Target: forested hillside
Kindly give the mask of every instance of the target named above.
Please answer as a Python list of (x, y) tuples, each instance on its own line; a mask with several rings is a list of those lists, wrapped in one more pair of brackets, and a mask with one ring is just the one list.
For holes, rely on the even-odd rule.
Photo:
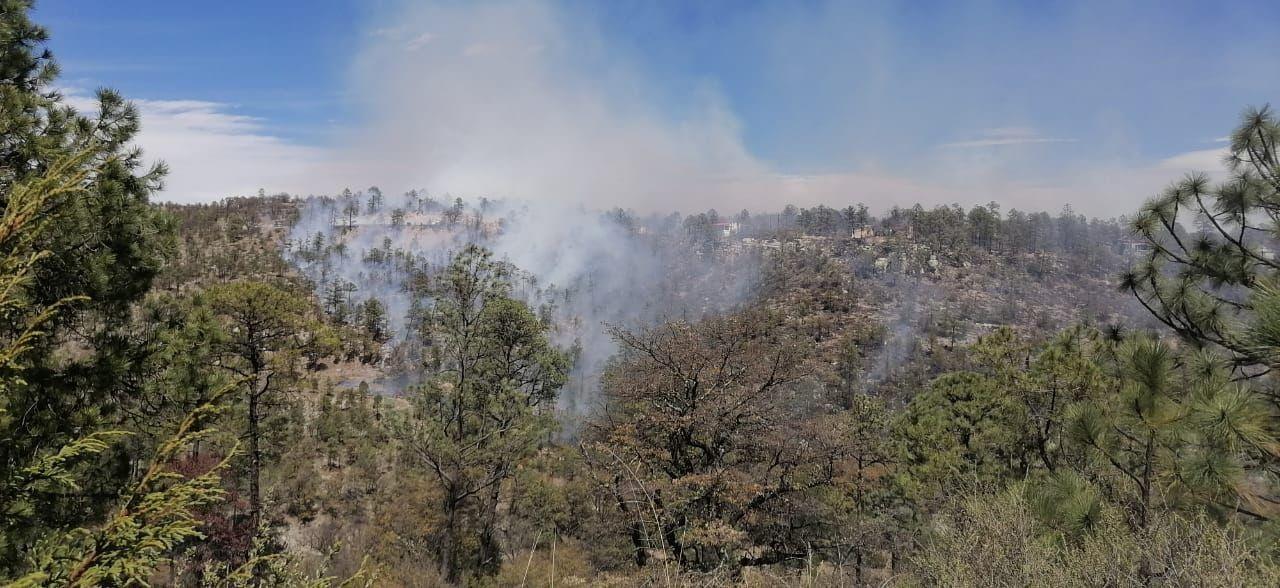
[(1280, 263), (1273, 254), (1280, 212), (1280, 121), (1268, 108), (1249, 109), (1230, 138), (1230, 178), (1189, 176), (1123, 219), (1089, 219), (1072, 211), (1026, 212), (989, 205), (871, 209), (853, 197), (841, 206), (694, 214), (568, 209), (491, 197), (337, 188), (334, 195), (261, 194), (187, 206), (157, 202), (167, 169), (132, 145), (142, 119), (124, 96), (101, 89), (94, 112), (75, 111), (61, 95), (47, 32), (29, 19), (29, 1), (0, 0), (0, 579), (16, 586), (863, 586), (1276, 586), (1280, 581), (1280, 398), (1272, 368), (1280, 364)]

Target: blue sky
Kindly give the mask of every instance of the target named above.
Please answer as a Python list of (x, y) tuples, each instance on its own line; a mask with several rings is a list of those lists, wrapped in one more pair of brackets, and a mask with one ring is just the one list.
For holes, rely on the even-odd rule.
[[(504, 194), (522, 198), (566, 198), (646, 208), (676, 206), (779, 207), (789, 200), (809, 204), (1001, 201), (1007, 207), (1058, 209), (1067, 200), (1094, 214), (1120, 214), (1185, 169), (1214, 167), (1225, 136), (1242, 107), (1280, 97), (1280, 42), (1272, 29), (1280, 20), (1280, 2), (1127, 2), (769, 2), (519, 1), (490, 3), (371, 1), (181, 2), (44, 0), (35, 17), (50, 28), (67, 85), (74, 93), (109, 84), (144, 106), (143, 146), (175, 167), (168, 199), (208, 199), (264, 187), (270, 190), (337, 191), (345, 183)], [(258, 160), (275, 157), (284, 162), (276, 170)]]
[(64, 84), (91, 88), (107, 84), (135, 98), (212, 101), (234, 105), (239, 112), (265, 118), (274, 131), (311, 141), (332, 121), (344, 117), (342, 74), (368, 14), (367, 3), (323, 0), (307, 2), (171, 2), (140, 0), (37, 0), (35, 19), (52, 31), (52, 46), (63, 69)]

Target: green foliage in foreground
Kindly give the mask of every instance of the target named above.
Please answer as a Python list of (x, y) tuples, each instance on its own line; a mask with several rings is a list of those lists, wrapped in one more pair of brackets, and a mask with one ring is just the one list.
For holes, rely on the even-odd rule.
[[(1119, 513), (1134, 533), (1142, 534), (1168, 517), (1238, 520), (1275, 533), (1277, 420), (1275, 410), (1252, 385), (1231, 379), (1228, 365), (1206, 353), (1176, 350), (1161, 342), (1139, 337), (1116, 344), (1095, 331), (1074, 329), (1037, 351), (1020, 351), (1030, 368), (1001, 375), (1003, 363), (979, 363), (975, 371), (944, 375), (905, 409), (896, 428), (905, 454), (899, 481), (915, 500), (945, 499), (968, 487), (997, 487), (1024, 480), (1042, 524), (1075, 539), (1087, 537), (1102, 524), (1103, 513)], [(994, 346), (1017, 346), (1007, 334), (998, 333), (977, 347), (979, 357)], [(1064, 380), (1062, 365), (1078, 365), (1083, 358), (1094, 367)]]
[[(81, 528), (48, 538), (28, 557), (34, 570), (16, 581), (14, 586), (90, 586), (144, 584), (158, 567), (169, 560), (173, 552), (186, 541), (204, 538), (199, 529), (201, 523), (194, 513), (197, 509), (220, 501), (224, 494), (219, 479), (236, 451), (228, 452), (227, 457), (203, 474), (188, 478), (170, 469), (169, 464), (193, 444), (212, 435), (213, 431), (202, 427), (220, 411), (217, 404), (206, 404), (190, 414), (170, 439), (163, 443), (153, 457), (151, 464), (131, 493), (101, 527)], [(28, 471), (32, 477), (74, 487), (75, 481), (64, 466), (70, 459), (106, 450), (113, 433), (91, 435), (64, 447), (56, 454), (39, 462)], [(227, 393), (227, 389), (214, 398), (215, 403)]]
[[(166, 468), (168, 463), (189, 444), (208, 435), (201, 424), (218, 411), (213, 405), (205, 405), (187, 417), (172, 438), (161, 446), (135, 488), (103, 526), (40, 536), (38, 545), (29, 544), (23, 567), (29, 570), (13, 582), (16, 586), (129, 584), (143, 582), (176, 547), (188, 539), (201, 537), (193, 509), (220, 500), (219, 475), (226, 461), (202, 475), (188, 479)], [(79, 169), (83, 157), (72, 157), (55, 164), (44, 176), (17, 184), (9, 191), (0, 225), (0, 313), (20, 324), (0, 342), (0, 421), (9, 434), (13, 389), (27, 385), (22, 377), (29, 364), (28, 352), (43, 333), (40, 329), (55, 318), (63, 300), (39, 308), (28, 293), (33, 284), (34, 267), (49, 251), (31, 251), (48, 225), (38, 212), (49, 199), (77, 192), (87, 174)], [(96, 432), (32, 459), (30, 463), (0, 479), (0, 493), (4, 503), (0, 544), (11, 545), (19, 540), (10, 535), (35, 515), (40, 495), (63, 490), (80, 490), (76, 465), (105, 451), (126, 433), (116, 431)]]
[(1129, 524), (1127, 511), (1107, 505), (1092, 514), (1091, 532), (1073, 537), (1046, 525), (1039, 519), (1035, 493), (1026, 484), (1017, 484), (1006, 490), (993, 493), (977, 493), (953, 499), (932, 521), (919, 554), (913, 558), (917, 580), (927, 585), (958, 586), (1125, 586), (1148, 585), (1153, 581), (1176, 586), (1273, 586), (1280, 577), (1280, 567), (1267, 545), (1267, 536), (1235, 523), (1224, 524), (1205, 515), (1168, 513), (1137, 529)]

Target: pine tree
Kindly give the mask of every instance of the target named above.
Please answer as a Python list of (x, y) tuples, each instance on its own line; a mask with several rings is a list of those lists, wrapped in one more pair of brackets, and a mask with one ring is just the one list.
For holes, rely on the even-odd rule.
[(351, 314), (350, 293), (356, 289), (355, 285), (340, 278), (334, 278), (324, 290), (323, 303), (326, 311), (335, 324), (342, 325), (350, 323)]
[(342, 210), (343, 229), (344, 233), (355, 229), (357, 219), (360, 215), (360, 207), (359, 202), (352, 197), (348, 196), (349, 200)]
[(251, 528), (258, 529), (262, 522), (262, 494), (260, 486), (263, 454), (261, 445), (265, 403), (278, 389), (277, 377), (293, 370), (289, 363), (300, 355), (306, 343), (304, 337), (317, 328), (305, 297), (264, 282), (239, 281), (217, 286), (208, 291), (209, 304), (222, 320), (227, 337), (220, 350), (222, 358), (220, 365), (241, 378), (246, 415), (246, 437), (248, 441), (250, 518)]
[(1112, 391), (1071, 404), (1064, 415), (1069, 464), (1077, 473), (1100, 484), (1105, 497), (1128, 508), (1135, 528), (1146, 528), (1161, 510), (1199, 508), (1266, 521), (1275, 517), (1276, 483), (1263, 481), (1280, 451), (1274, 416), (1261, 395), (1231, 378), (1229, 368), (1221, 359), (1205, 353), (1179, 355), (1164, 342), (1134, 338), (1118, 350), (1117, 376)]
[(384, 197), (382, 192), (377, 186), (372, 186), (367, 190), (368, 196), (367, 212), (371, 214), (376, 214), (382, 210), (384, 203)]
[(370, 298), (361, 305), (360, 319), (361, 325), (375, 342), (384, 343), (389, 339), (388, 324), (385, 306), (378, 298)]
[(979, 484), (999, 484), (1027, 472), (1029, 455), (1025, 443), (1027, 409), (997, 379), (987, 374), (967, 371), (945, 374), (933, 381), (927, 390), (914, 397), (894, 424), (894, 436), (901, 440), (901, 458), (900, 482), (909, 497), (923, 504), (934, 498), (946, 495), (964, 486)]
[[(38, 238), (51, 224), (40, 212), (50, 198), (79, 190), (85, 174), (76, 172), (76, 161), (53, 166), (45, 178), (27, 179), (8, 187), (0, 223), (0, 318), (6, 326), (0, 333), (0, 436), (6, 446), (31, 443), (22, 437), (21, 411), (25, 408), (23, 393), (28, 385), (25, 374), (33, 364), (33, 352), (54, 318), (72, 299), (42, 305), (35, 301), (36, 265), (51, 252), (37, 249)], [(105, 447), (101, 440), (90, 438), (89, 444), (67, 445), (71, 449), (63, 458), (61, 450), (51, 457), (40, 451), (8, 453), (0, 473), (0, 558), (0, 571), (11, 571), (18, 566), (18, 555), (49, 529), (38, 523), (38, 509), (43, 505), (35, 501), (36, 494), (28, 490), (35, 481), (29, 479), (34, 471), (45, 471), (44, 477), (66, 480), (66, 463), (88, 453), (100, 453)]]
[(1173, 184), (1145, 204), (1132, 221), (1132, 228), (1147, 241), (1151, 250), (1123, 278), (1122, 287), (1133, 292), (1150, 313), (1194, 346), (1220, 348), (1245, 375), (1257, 375), (1280, 361), (1270, 350), (1255, 343), (1248, 332), (1258, 321), (1256, 296), (1280, 280), (1280, 261), (1268, 247), (1280, 228), (1274, 221), (1280, 213), (1280, 122), (1270, 107), (1246, 109), (1240, 125), (1230, 134), (1229, 178), (1215, 185), (1205, 173), (1194, 173)]
[(876, 538), (884, 534), (888, 491), (886, 472), (894, 465), (895, 457), (889, 433), (890, 414), (883, 402), (864, 394), (856, 394), (842, 422), (842, 440), (848, 449), (848, 460), (852, 467), (849, 492), (852, 506), (848, 524), (853, 540), (855, 578), (861, 583), (862, 567), (867, 554), (877, 544)]
[[(141, 152), (129, 146), (139, 127), (137, 110), (116, 92), (104, 89), (97, 92), (97, 112), (87, 116), (74, 111), (53, 87), (59, 70), (47, 46), (48, 32), (29, 20), (31, 1), (5, 0), (0, 5), (0, 155), (0, 209), (6, 212), (20, 205), (14, 194), (20, 185), (48, 180), (50, 172), (78, 178), (76, 189), (47, 194), (36, 210), (44, 229), (24, 238), (27, 250), (45, 252), (29, 266), (30, 276), (39, 286), (26, 292), (30, 310), (59, 305), (59, 312), (42, 326), (47, 335), (30, 340), (26, 359), (32, 367), (20, 382), (12, 382), (5, 395), (9, 410), (24, 417), (12, 423), (0, 446), (0, 477), (12, 475), (48, 448), (61, 446), (102, 425), (123, 421), (118, 400), (136, 392), (127, 385), (138, 380), (130, 371), (141, 364), (127, 357), (133, 350), (122, 344), (132, 305), (142, 297), (172, 249), (172, 227), (164, 215), (147, 202), (165, 174), (162, 164), (144, 169)], [(110, 502), (87, 497), (114, 495), (126, 490), (117, 476), (90, 476), (81, 497), (60, 492), (41, 495), (36, 521), (28, 529), (75, 525), (105, 514)], [(21, 337), (28, 316), (20, 312), (0, 322), (0, 338)], [(128, 454), (114, 453), (101, 461), (105, 467), (130, 467)], [(79, 349), (75, 354), (57, 353), (68, 346)]]
[(1140, 303), (1198, 353), (1176, 352), (1160, 342), (1135, 342), (1126, 348), (1120, 369), (1127, 381), (1120, 403), (1079, 406), (1074, 415), (1075, 439), (1104, 458), (1135, 491), (1139, 524), (1149, 524), (1152, 509), (1172, 499), (1273, 521), (1280, 512), (1280, 486), (1276, 482), (1280, 466), (1280, 397), (1267, 375), (1280, 365), (1280, 298), (1276, 290), (1280, 276), (1280, 263), (1269, 249), (1280, 229), (1275, 220), (1280, 212), (1280, 121), (1269, 107), (1247, 109), (1230, 137), (1227, 180), (1214, 184), (1204, 173), (1190, 174), (1147, 202), (1133, 219), (1131, 228), (1145, 239), (1150, 249), (1122, 279), (1122, 287), (1134, 293)]
[[(185, 541), (201, 538), (194, 510), (222, 499), (219, 477), (226, 461), (195, 477), (185, 477), (170, 469), (175, 456), (212, 432), (203, 427), (218, 411), (219, 398), (227, 393), (225, 389), (211, 393), (206, 402), (190, 411), (167, 440), (159, 444), (142, 476), (101, 526), (66, 530), (43, 527), (37, 513), (48, 495), (80, 490), (86, 479), (83, 464), (102, 454), (128, 434), (122, 431), (99, 431), (32, 455), (18, 467), (2, 472), (0, 485), (0, 579), (18, 571), (15, 586), (59, 585), (80, 586), (143, 583), (160, 564), (173, 556)], [(49, 251), (31, 249), (54, 223), (38, 213), (49, 199), (82, 191), (86, 173), (78, 168), (83, 161), (71, 159), (53, 164), (42, 178), (27, 178), (9, 187), (0, 226), (0, 315), (12, 327), (0, 336), (0, 434), (6, 441), (15, 439), (14, 390), (26, 385), (25, 378), (35, 346), (56, 314), (66, 308), (68, 300), (41, 307), (34, 306), (31, 292), (37, 285), (35, 267)]]
[(548, 328), (522, 303), (509, 297), (509, 270), (481, 248), (472, 245), (459, 252), (436, 287), (436, 303), (428, 339), (442, 353), (438, 374), (420, 388), (413, 399), (413, 414), (395, 430), (413, 457), (443, 488), (444, 525), (438, 556), (449, 582), (456, 582), (468, 571), (496, 572), (502, 558), (496, 536), (502, 485), (555, 427), (550, 411), (560, 387), (565, 383), (569, 366), (567, 357), (547, 341)]

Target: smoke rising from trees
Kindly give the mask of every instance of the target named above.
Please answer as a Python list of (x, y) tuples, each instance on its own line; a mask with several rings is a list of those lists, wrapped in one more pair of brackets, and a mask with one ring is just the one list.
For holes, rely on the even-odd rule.
[(481, 244), (516, 269), (514, 294), (535, 308), (554, 325), (553, 341), (576, 354), (575, 370), (561, 403), (572, 413), (590, 411), (598, 376), (617, 347), (605, 331), (606, 325), (645, 325), (672, 318), (694, 318), (733, 306), (745, 298), (758, 264), (750, 255), (728, 259), (690, 257), (682, 227), (668, 219), (651, 219), (644, 225), (620, 209), (608, 213), (560, 204), (526, 204), (482, 199), (470, 206), (460, 199), (434, 198), (416, 190), (401, 197), (372, 197), (376, 187), (368, 192), (345, 193), (337, 197), (312, 197), (305, 202), (290, 233), (288, 258), (314, 283), (317, 295), (331, 314), (351, 315), (345, 320), (359, 323), (361, 310), (370, 299), (382, 303), (392, 346), (416, 339), (414, 315), (430, 304), (430, 294), (424, 287), (465, 244)]

